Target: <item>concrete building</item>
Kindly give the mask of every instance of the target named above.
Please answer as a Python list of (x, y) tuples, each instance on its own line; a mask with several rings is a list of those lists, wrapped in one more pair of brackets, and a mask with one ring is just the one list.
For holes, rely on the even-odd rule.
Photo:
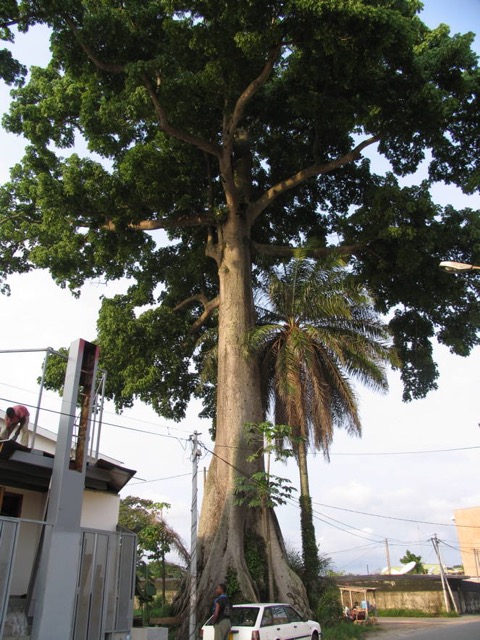
[(464, 508), (455, 510), (454, 514), (463, 565), (465, 576), (480, 582), (480, 506), (476, 507)]
[[(354, 600), (361, 602), (366, 589), (375, 593), (375, 602), (377, 609), (385, 615), (391, 610), (420, 611), (432, 615), (438, 615), (447, 612), (443, 586), (440, 576), (430, 575), (408, 575), (383, 575), (349, 576), (336, 577), (335, 581), (340, 588), (349, 590)], [(465, 579), (461, 576), (453, 576), (446, 576), (458, 613), (478, 614), (480, 610), (480, 584)]]
[[(73, 425), (79, 382), (85, 370), (85, 361), (74, 354), (69, 365), (75, 383), (70, 383), (73, 408), (65, 408), (63, 403), (58, 435), (37, 425), (34, 446), (25, 447), (11, 440), (0, 441), (0, 640), (22, 639), (45, 640), (127, 640), (131, 633), (135, 576), (136, 536), (118, 528), (119, 493), (136, 472), (101, 454), (87, 455), (90, 414), (85, 410), (83, 416), (85, 427), (85, 448), (79, 465), (80, 428)], [(74, 346), (82, 353), (90, 343), (80, 342)], [(4, 413), (0, 411), (0, 428), (4, 426)], [(33, 439), (30, 433), (29, 446)]]

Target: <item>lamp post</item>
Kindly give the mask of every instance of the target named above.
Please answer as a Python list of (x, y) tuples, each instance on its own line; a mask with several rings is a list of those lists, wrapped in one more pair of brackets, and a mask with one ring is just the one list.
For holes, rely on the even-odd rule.
[(472, 265), (464, 263), (457, 262), (451, 261), (443, 261), (438, 265), (441, 269), (447, 272), (455, 273), (459, 273), (476, 270), (480, 270), (480, 266)]

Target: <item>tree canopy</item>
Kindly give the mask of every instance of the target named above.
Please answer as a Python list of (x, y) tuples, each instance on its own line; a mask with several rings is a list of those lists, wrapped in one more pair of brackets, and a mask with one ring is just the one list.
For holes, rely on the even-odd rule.
[[(478, 95), (480, 82), (471, 34), (451, 36), (446, 25), (430, 30), (415, 16), (421, 4), (415, 0), (324, 0), (211, 2), (166, 0), (103, 2), (53, 0), (36, 3), (24, 1), (1, 3), (0, 24), (4, 38), (14, 39), (14, 27), (22, 31), (44, 22), (51, 28), (52, 60), (46, 68), (33, 67), (24, 85), (25, 69), (6, 50), (0, 59), (3, 80), (15, 85), (13, 106), (3, 125), (31, 141), (22, 164), (17, 165), (0, 195), (2, 275), (44, 266), (60, 284), (77, 291), (89, 277), (132, 279), (127, 295), (105, 300), (98, 326), (106, 358), (117, 373), (111, 383), (118, 406), (129, 404), (136, 395), (167, 417), (181, 417), (198, 381), (190, 365), (194, 342), (190, 337), (216, 309), (218, 289), (215, 265), (204, 250), (215, 245), (231, 205), (248, 212), (255, 274), (267, 264), (291, 255), (292, 245), (307, 244), (314, 255), (335, 242), (351, 257), (354, 269), (371, 290), (380, 312), (395, 311), (391, 323), (403, 361), (404, 398), (421, 397), (435, 386), (437, 371), (430, 346), (433, 336), (463, 356), (478, 342), (477, 290), (468, 279), (454, 281), (436, 270), (439, 259), (452, 257), (470, 262), (479, 258), (477, 212), (436, 207), (428, 192), (432, 180), (444, 180), (472, 193), (479, 185)], [(376, 176), (360, 151), (373, 144), (391, 164), (391, 172)], [(416, 187), (399, 187), (398, 178), (415, 170), (427, 158), (428, 179)], [(83, 137), (93, 157), (81, 157), (70, 150)], [(158, 238), (158, 229), (166, 230), (170, 243)], [(136, 309), (154, 304), (142, 315)]]

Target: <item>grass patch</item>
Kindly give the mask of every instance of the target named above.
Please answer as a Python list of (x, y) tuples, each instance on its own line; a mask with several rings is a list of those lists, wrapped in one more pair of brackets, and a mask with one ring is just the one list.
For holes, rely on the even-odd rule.
[(426, 617), (435, 617), (440, 614), (434, 614), (421, 610), (415, 609), (411, 609), (393, 608), (391, 609), (381, 609), (377, 610), (377, 617), (413, 617), (417, 618)]
[(366, 633), (371, 627), (344, 622), (341, 622), (335, 625), (326, 627), (322, 627), (322, 640), (341, 640), (360, 639), (364, 637)]

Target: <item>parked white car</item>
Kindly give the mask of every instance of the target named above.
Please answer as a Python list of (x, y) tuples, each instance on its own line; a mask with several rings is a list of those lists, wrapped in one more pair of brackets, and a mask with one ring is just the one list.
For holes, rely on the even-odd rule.
[[(321, 640), (321, 628), (319, 623), (311, 620), (306, 620), (295, 608), (288, 604), (276, 603), (254, 603), (248, 604), (233, 605), (231, 619), (232, 625), (229, 640)], [(209, 619), (202, 628), (201, 633), (203, 640), (214, 640), (214, 629)]]

